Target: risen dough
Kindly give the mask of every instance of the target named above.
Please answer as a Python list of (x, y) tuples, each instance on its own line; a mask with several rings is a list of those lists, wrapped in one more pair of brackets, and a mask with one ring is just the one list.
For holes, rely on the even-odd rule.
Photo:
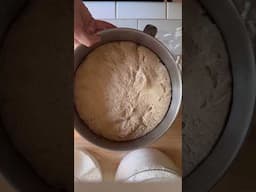
[(76, 107), (81, 119), (96, 133), (106, 138), (117, 141), (134, 139), (143, 136), (157, 126), (166, 114), (171, 98), (171, 90), (170, 79), (167, 70), (156, 55), (149, 49), (131, 42), (117, 42), (109, 43), (99, 47), (89, 54), (77, 70), (75, 78), (75, 101)]

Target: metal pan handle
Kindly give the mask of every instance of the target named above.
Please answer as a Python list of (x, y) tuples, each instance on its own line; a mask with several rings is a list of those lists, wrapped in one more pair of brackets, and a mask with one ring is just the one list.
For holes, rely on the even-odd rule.
[(155, 37), (157, 33), (158, 30), (157, 27), (154, 26), (150, 24), (149, 24), (147, 25), (146, 25), (143, 31), (144, 32), (153, 37)]

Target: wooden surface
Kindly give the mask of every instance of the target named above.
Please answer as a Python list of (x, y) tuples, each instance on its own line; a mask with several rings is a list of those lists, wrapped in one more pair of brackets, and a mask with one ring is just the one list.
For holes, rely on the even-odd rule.
[[(102, 170), (104, 179), (106, 181), (112, 181), (119, 163), (123, 156), (129, 152), (129, 151), (122, 152), (112, 151), (100, 148), (90, 143), (83, 138), (75, 131), (74, 132), (75, 147), (89, 151), (98, 160)], [(163, 152), (171, 158), (179, 169), (181, 171), (182, 163), (182, 154), (181, 156), (182, 148), (182, 122), (181, 111), (175, 121), (166, 134), (162, 136), (159, 140), (150, 145), (145, 147), (151, 147), (156, 148)]]

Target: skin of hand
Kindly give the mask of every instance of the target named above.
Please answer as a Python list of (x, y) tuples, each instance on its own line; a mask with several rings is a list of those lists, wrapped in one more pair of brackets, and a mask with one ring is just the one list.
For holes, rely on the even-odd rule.
[(96, 34), (98, 33), (97, 32), (107, 29), (111, 28), (115, 28), (115, 26), (109, 23), (102, 21), (94, 19), (87, 8), (82, 2), (82, 0), (75, 0), (74, 3), (74, 43), (76, 47), (78, 44), (82, 44), (88, 47), (89, 47), (96, 43), (100, 41), (100, 36)]

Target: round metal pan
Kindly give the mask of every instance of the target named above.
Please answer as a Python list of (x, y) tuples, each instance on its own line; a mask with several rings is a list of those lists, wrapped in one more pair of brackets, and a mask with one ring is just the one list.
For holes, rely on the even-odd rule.
[(252, 118), (255, 101), (256, 79), (254, 55), (251, 43), (242, 20), (233, 4), (230, 0), (222, 1), (224, 0), (201, 0), (201, 3), (207, 11), (212, 19), (216, 24), (221, 32), (227, 48), (229, 55), (232, 68), (233, 84), (233, 94), (231, 110), (226, 126), (216, 145), (206, 159), (189, 175), (183, 179), (183, 190), (186, 192), (208, 192), (224, 174), (238, 153), (241, 146), (246, 137), (250, 124)]
[(170, 76), (172, 90), (171, 91), (172, 98), (168, 109), (165, 116), (161, 122), (151, 131), (145, 135), (139, 138), (133, 140), (118, 142), (109, 140), (92, 132), (84, 122), (80, 118), (78, 112), (74, 108), (75, 114), (74, 118), (76, 130), (85, 138), (92, 143), (101, 147), (113, 150), (132, 150), (146, 145), (155, 141), (161, 137), (171, 126), (175, 119), (178, 113), (180, 106), (182, 98), (182, 83), (180, 71), (177, 64), (174, 59), (172, 53), (160, 42), (156, 39), (154, 37), (157, 31), (156, 27), (151, 25), (147, 25), (144, 30), (144, 32), (138, 30), (126, 28), (119, 28), (111, 29), (100, 32), (102, 38), (100, 42), (89, 48), (81, 45), (75, 50), (74, 56), (74, 60), (75, 72), (81, 63), (88, 54), (96, 48), (100, 46), (110, 42), (121, 41), (131, 41), (148, 48), (158, 55), (168, 71)]

